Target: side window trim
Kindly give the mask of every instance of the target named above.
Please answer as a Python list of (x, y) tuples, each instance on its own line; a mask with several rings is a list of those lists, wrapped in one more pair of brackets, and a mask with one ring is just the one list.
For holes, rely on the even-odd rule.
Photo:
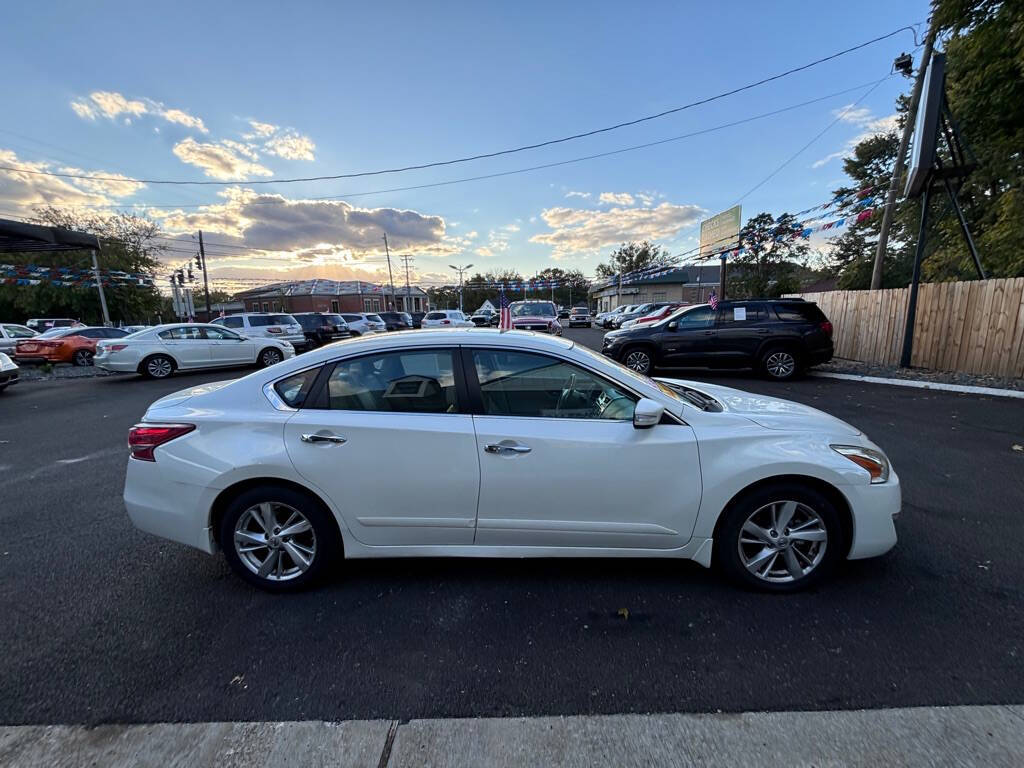
[[(426, 352), (448, 352), (452, 357), (453, 375), (456, 391), (456, 410), (450, 414), (432, 413), (428, 415), (470, 415), (471, 411), (468, 406), (469, 395), (465, 377), (463, 360), (458, 346), (411, 346), (397, 349), (380, 350), (331, 359), (322, 364), (321, 370), (306, 396), (302, 408), (330, 411), (328, 391), (328, 382), (336, 366), (342, 363), (349, 363), (365, 358), (379, 356), (385, 354), (396, 354)], [(391, 411), (354, 411), (360, 413), (381, 413), (393, 415)]]

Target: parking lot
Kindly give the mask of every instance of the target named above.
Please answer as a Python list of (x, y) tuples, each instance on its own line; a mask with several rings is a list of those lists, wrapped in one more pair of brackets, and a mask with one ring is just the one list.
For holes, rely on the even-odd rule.
[[(810, 377), (783, 385), (742, 373), (692, 377), (804, 402), (858, 425), (888, 452), (904, 486), (898, 548), (881, 559), (846, 564), (835, 578), (810, 592), (780, 597), (741, 591), (693, 563), (630, 560), (470, 561), (362, 561), (344, 565), (329, 584), (293, 597), (255, 591), (230, 574), (224, 561), (141, 534), (130, 525), (121, 502), (128, 430), (152, 400), (177, 389), (240, 374), (222, 371), (180, 375), (159, 383), (129, 375), (19, 384), (0, 397), (0, 644), (7, 651), (0, 659), (0, 722), (7, 724), (383, 718), (604, 713), (838, 709), (1019, 702), (1024, 696), (1024, 526), (1024, 434), (1024, 402)], [(565, 335), (599, 349), (601, 330), (568, 330)], [(531, 501), (543, 504), (543, 488), (532, 488)]]

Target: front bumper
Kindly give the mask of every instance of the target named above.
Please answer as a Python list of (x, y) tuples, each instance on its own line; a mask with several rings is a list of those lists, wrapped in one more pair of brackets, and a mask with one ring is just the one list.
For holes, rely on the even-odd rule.
[(862, 559), (881, 555), (893, 548), (898, 541), (893, 519), (901, 512), (902, 498), (899, 477), (892, 471), (889, 479), (886, 483), (875, 484), (838, 486), (848, 502), (852, 514), (853, 530), (852, 541), (848, 555), (848, 559)]
[(20, 370), (17, 366), (13, 365), (9, 367), (0, 368), (0, 388), (19, 383)]

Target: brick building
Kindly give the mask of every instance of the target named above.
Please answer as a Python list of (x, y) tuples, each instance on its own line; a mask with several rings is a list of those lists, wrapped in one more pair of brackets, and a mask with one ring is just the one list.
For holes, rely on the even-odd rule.
[(682, 266), (668, 273), (619, 284), (615, 279), (596, 281), (591, 285), (590, 293), (591, 303), (596, 305), (598, 311), (608, 311), (622, 304), (640, 304), (649, 302), (672, 301), (698, 304), (706, 302), (711, 290), (718, 291), (720, 269), (718, 264)]
[(391, 297), (390, 286), (360, 281), (338, 281), (323, 279), (307, 280), (276, 283), (236, 293), (233, 300), (242, 303), (245, 312), (376, 312), (391, 309), (396, 311), (421, 312), (427, 311), (428, 301), (427, 294), (419, 288), (411, 287), (408, 293), (404, 287), (395, 287), (395, 296)]

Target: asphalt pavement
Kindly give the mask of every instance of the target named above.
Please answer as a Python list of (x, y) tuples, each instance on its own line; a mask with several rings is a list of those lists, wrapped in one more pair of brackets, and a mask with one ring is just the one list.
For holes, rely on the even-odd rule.
[[(688, 376), (808, 403), (861, 427), (888, 452), (903, 483), (905, 506), (897, 525), (901, 543), (885, 558), (846, 564), (834, 579), (809, 592), (784, 597), (743, 592), (693, 563), (631, 560), (399, 560), (345, 563), (331, 583), (295, 596), (273, 596), (254, 590), (232, 576), (224, 561), (134, 531), (121, 506), (127, 431), (151, 401), (174, 390), (239, 374), (212, 371), (155, 382), (124, 376), (18, 384), (0, 399), (0, 724), (69, 724), (281, 720), (329, 720), (668, 712), (820, 710), (1024, 702), (1024, 451), (1024, 401), (811, 378), (784, 385), (747, 375)], [(594, 345), (601, 332), (577, 330), (566, 335)]]

